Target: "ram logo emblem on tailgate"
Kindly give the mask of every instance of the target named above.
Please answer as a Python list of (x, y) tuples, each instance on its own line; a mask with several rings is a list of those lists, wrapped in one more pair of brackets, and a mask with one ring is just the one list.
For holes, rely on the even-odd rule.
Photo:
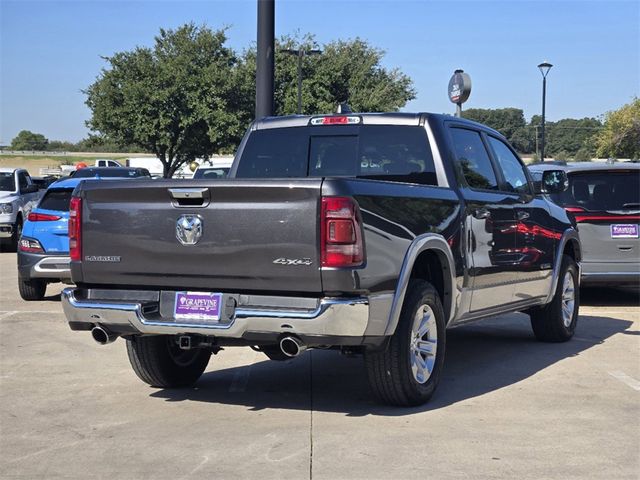
[(198, 242), (202, 235), (203, 227), (203, 223), (201, 217), (197, 215), (183, 215), (176, 221), (176, 237), (181, 244), (186, 245), (194, 245)]

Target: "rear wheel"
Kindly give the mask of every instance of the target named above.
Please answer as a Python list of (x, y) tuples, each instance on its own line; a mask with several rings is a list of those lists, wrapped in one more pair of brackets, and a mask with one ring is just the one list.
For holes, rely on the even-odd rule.
[(529, 312), (533, 331), (538, 340), (548, 342), (561, 342), (568, 341), (574, 334), (577, 325), (579, 305), (579, 293), (578, 270), (576, 263), (571, 257), (564, 255), (562, 261), (557, 287), (552, 301), (544, 307), (533, 309)]
[(20, 295), (23, 300), (30, 301), (42, 300), (45, 297), (47, 281), (40, 279), (24, 280), (18, 276), (18, 287)]
[(385, 348), (379, 351), (365, 351), (365, 361), (370, 385), (375, 396), (383, 403), (400, 406), (412, 406), (424, 404), (433, 394), (438, 384), (444, 361), (446, 339), (444, 313), (438, 294), (432, 285), (422, 280), (414, 280), (409, 285), (396, 331)]
[(190, 386), (196, 382), (207, 367), (211, 354), (210, 350), (197, 348), (186, 350), (180, 349), (174, 337), (166, 335), (159, 335), (155, 336), (137, 336), (127, 339), (127, 349), (129, 360), (134, 371), (141, 380), (154, 387), (165, 388), (173, 388)]

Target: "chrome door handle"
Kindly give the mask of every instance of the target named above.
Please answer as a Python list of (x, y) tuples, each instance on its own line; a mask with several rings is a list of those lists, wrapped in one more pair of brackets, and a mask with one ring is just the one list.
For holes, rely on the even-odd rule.
[(517, 212), (516, 216), (518, 220), (525, 220), (529, 218), (530, 216), (530, 214), (528, 212), (524, 211), (517, 211)]
[(491, 214), (489, 210), (485, 208), (482, 208), (478, 209), (473, 212), (473, 216), (477, 219), (485, 219), (490, 218)]

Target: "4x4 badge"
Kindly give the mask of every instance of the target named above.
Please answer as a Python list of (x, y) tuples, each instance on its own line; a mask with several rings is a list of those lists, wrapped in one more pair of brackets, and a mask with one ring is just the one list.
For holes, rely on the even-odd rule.
[(293, 266), (310, 266), (314, 262), (309, 258), (298, 259), (278, 258), (271, 263), (282, 265)]

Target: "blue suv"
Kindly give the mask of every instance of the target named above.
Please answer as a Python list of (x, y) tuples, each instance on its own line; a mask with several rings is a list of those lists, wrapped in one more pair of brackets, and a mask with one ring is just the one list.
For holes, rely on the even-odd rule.
[(18, 268), (18, 286), (21, 297), (25, 300), (40, 300), (44, 297), (47, 284), (55, 282), (70, 282), (68, 226), (69, 214), (69, 204), (73, 190), (83, 180), (71, 178), (52, 183), (38, 204), (30, 213), (23, 227), (22, 234), (18, 244), (17, 254)]

